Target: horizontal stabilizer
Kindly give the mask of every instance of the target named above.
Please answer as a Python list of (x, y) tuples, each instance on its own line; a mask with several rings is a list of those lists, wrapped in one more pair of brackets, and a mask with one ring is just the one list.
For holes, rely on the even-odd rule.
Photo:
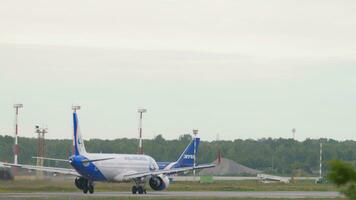
[(76, 176), (80, 176), (79, 172), (78, 174), (74, 169), (65, 168), (49, 167), (48, 167), (32, 165), (28, 165), (16, 164), (0, 162), (0, 166), (11, 167), (17, 167), (30, 170), (41, 171), (56, 173), (61, 174)]
[(103, 158), (97, 159), (87, 160), (83, 160), (82, 163), (94, 162), (101, 161), (110, 160), (115, 158), (111, 157), (109, 158)]
[[(37, 159), (37, 158), (45, 160), (59, 161), (64, 162), (70, 162), (70, 160), (64, 159), (53, 158), (41, 157), (33, 157), (31, 158)], [(94, 162), (108, 160), (113, 159), (115, 158), (111, 157), (109, 158), (101, 158), (99, 159), (85, 160), (80, 161), (83, 163)]]
[(40, 157), (33, 157), (31, 158), (38, 159), (36, 158), (46, 160), (58, 161), (65, 162), (70, 162), (66, 159), (62, 159), (54, 158)]

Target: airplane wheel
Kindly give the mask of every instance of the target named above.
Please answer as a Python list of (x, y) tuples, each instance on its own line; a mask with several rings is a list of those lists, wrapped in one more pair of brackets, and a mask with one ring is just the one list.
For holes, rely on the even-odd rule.
[(93, 194), (94, 192), (94, 186), (93, 185), (89, 185), (89, 188), (88, 189), (90, 194)]
[(139, 194), (143, 194), (144, 192), (143, 188), (140, 186), (138, 188), (138, 192)]
[(137, 188), (138, 187), (134, 186), (132, 188), (132, 194), (136, 194), (137, 192)]
[(84, 179), (83, 184), (83, 193), (86, 194), (87, 194), (89, 188), (87, 187), (89, 187), (88, 182), (88, 180), (86, 179)]

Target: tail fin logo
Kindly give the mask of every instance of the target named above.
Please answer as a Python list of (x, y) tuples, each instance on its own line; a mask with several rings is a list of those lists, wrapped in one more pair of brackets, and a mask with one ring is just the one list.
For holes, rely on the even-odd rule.
[(85, 154), (86, 152), (84, 144), (84, 139), (83, 141), (79, 126), (77, 114), (74, 111), (73, 116), (74, 135), (73, 140), (74, 150), (74, 154), (77, 155)]
[(195, 161), (198, 150), (198, 147), (200, 142), (200, 138), (194, 138), (189, 144), (183, 152), (176, 162), (176, 167), (187, 167), (194, 166)]
[(185, 156), (184, 154), (184, 159), (195, 159), (195, 155), (190, 155), (186, 154)]

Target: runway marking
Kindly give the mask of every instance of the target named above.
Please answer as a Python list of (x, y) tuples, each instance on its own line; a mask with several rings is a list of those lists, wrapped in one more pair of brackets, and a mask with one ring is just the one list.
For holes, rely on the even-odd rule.
[(81, 197), (141, 197), (139, 196), (146, 197), (175, 197), (179, 198), (202, 197), (225, 198), (285, 198), (336, 198), (344, 196), (337, 192), (311, 191), (247, 191), (220, 191), (184, 192), (149, 192), (148, 194), (140, 195), (138, 194), (134, 195), (129, 192), (97, 192), (93, 194), (84, 194), (80, 192), (45, 192), (23, 193), (0, 193), (0, 199), (6, 199), (29, 198), (48, 198)]

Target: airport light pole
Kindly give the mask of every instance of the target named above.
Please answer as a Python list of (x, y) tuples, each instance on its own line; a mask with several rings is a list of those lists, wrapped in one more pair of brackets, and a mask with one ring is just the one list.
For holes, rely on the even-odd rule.
[(142, 108), (137, 110), (139, 114), (139, 145), (138, 154), (143, 154), (142, 141), (142, 121), (143, 113), (146, 113), (147, 111), (147, 109)]
[(322, 176), (322, 142), (320, 142), (320, 164), (319, 168), (320, 166), (319, 171), (319, 177), (321, 180)]
[(219, 139), (220, 137), (219, 132), (216, 137), (217, 149), (218, 153), (217, 154), (217, 159), (219, 165), (221, 162), (221, 151), (219, 143)]
[[(15, 140), (13, 149), (14, 157), (14, 164), (18, 164), (18, 156), (19, 152), (18, 139), (18, 120), (19, 112), (19, 108), (22, 108), (23, 106), (23, 104), (14, 104), (15, 112), (15, 133), (14, 138)], [(17, 175), (17, 169), (15, 168), (13, 168), (13, 171), (14, 175)]]
[(72, 110), (75, 112), (81, 108), (82, 107), (78, 105), (74, 105), (73, 107), (72, 105)]
[[(46, 128), (40, 128), (37, 124), (35, 127), (35, 130), (38, 135), (37, 153), (37, 163), (36, 161), (37, 166), (43, 166), (44, 162), (43, 158), (45, 153), (45, 134), (48, 133), (48, 129)], [(37, 177), (38, 179), (42, 179), (43, 177), (43, 171), (37, 171)]]
[(293, 128), (292, 131), (292, 135), (294, 141), (295, 139), (296, 128)]

